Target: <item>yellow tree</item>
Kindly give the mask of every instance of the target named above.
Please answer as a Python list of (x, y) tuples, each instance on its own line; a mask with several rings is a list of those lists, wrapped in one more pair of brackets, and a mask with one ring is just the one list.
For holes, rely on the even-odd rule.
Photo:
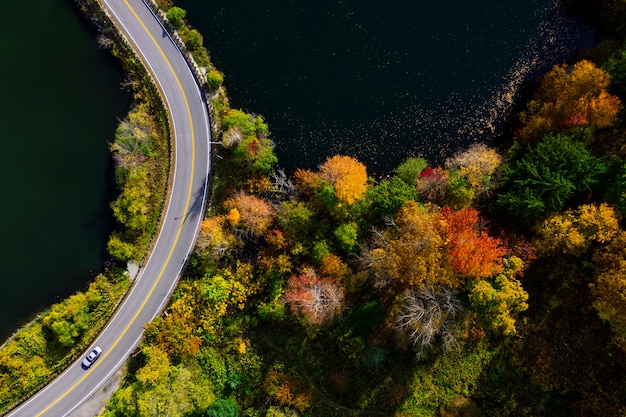
[(612, 239), (619, 231), (619, 226), (616, 211), (606, 203), (598, 205), (589, 204), (580, 206), (578, 209), (555, 215), (545, 220), (536, 226), (536, 236), (534, 244), (538, 251), (546, 254), (555, 253), (578, 255), (587, 250), (593, 242), (604, 243)]
[(594, 298), (593, 305), (601, 319), (607, 322), (622, 341), (622, 345), (626, 348), (624, 341), (626, 337), (626, 232), (622, 232), (606, 246), (595, 253), (593, 259), (596, 264), (595, 282), (589, 285)]
[(374, 272), (379, 276), (387, 278), (406, 287), (414, 287), (437, 284), (458, 287), (462, 282), (454, 275), (447, 249), (447, 239), (446, 222), (440, 211), (429, 205), (422, 207), (417, 203), (412, 201), (408, 201), (401, 210), (396, 221), (397, 228), (386, 232), (384, 236), (384, 246), (371, 251)]
[(620, 99), (611, 95), (606, 91), (610, 81), (609, 75), (589, 61), (584, 60), (569, 68), (564, 65), (558, 65), (542, 78), (538, 91), (528, 105), (526, 111), (521, 114), (522, 126), (518, 136), (525, 141), (534, 141), (557, 129), (569, 128), (579, 126), (588, 126), (601, 128), (613, 125), (617, 120), (618, 113), (622, 106)]
[(334, 186), (336, 198), (341, 202), (347, 204), (352, 204), (361, 198), (367, 190), (367, 175), (365, 166), (357, 160), (348, 156), (336, 155), (327, 159), (325, 163), (320, 166), (319, 173), (320, 177)]

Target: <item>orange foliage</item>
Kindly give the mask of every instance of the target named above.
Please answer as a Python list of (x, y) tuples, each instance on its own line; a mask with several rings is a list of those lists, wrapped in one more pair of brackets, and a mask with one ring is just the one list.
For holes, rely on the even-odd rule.
[(613, 125), (617, 120), (617, 116), (622, 106), (621, 102), (618, 97), (610, 95), (606, 90), (610, 83), (609, 75), (589, 61), (584, 60), (577, 63), (571, 68), (561, 65), (557, 65), (541, 80), (539, 89), (530, 102), (527, 109), (521, 116), (523, 126), (519, 133), (519, 137), (524, 140), (535, 140), (560, 128), (565, 128), (588, 125), (601, 128)]
[(268, 373), (265, 379), (263, 386), (267, 393), (273, 398), (282, 406), (293, 407), (302, 413), (310, 407), (311, 393), (306, 391), (303, 384), (297, 381), (280, 371), (273, 370)]
[(297, 169), (294, 174), (294, 177), (296, 181), (296, 186), (300, 194), (308, 197), (313, 196), (320, 186), (320, 177), (315, 173), (309, 170), (301, 169)]
[(263, 199), (243, 192), (238, 192), (233, 198), (229, 199), (225, 202), (225, 207), (231, 209), (235, 209), (239, 212), (245, 228), (247, 232), (257, 235), (263, 235), (273, 223), (274, 219), (274, 211), (270, 203)]
[(320, 177), (334, 186), (337, 199), (341, 202), (348, 204), (352, 204), (361, 198), (367, 189), (367, 175), (365, 165), (354, 158), (347, 156), (336, 155), (327, 159), (325, 163), (320, 166)]
[(336, 278), (341, 279), (348, 275), (350, 271), (347, 265), (337, 255), (331, 254), (321, 260), (320, 272), (325, 275)]
[(491, 237), (484, 231), (477, 231), (478, 213), (475, 209), (470, 208), (453, 211), (448, 207), (443, 207), (442, 213), (447, 223), (449, 237), (448, 250), (451, 260), (452, 267), (455, 273), (461, 276), (469, 278), (482, 278), (491, 276), (502, 272), (502, 257), (506, 254), (507, 250), (499, 239)]

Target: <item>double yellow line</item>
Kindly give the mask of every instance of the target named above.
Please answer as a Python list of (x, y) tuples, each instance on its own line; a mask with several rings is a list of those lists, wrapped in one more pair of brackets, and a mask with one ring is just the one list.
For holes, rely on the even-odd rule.
[[(169, 263), (182, 231), (184, 220), (186, 216), (182, 216), (174, 242), (163, 266), (148, 294), (135, 314), (116, 340), (107, 350), (100, 360), (73, 385), (53, 402), (34, 417), (39, 417), (48, 411), (57, 404), (85, 380), (116, 347), (134, 323), (148, 301), (151, 297), (162, 277)], [(127, 0), (123, 0), (125, 4), (143, 28), (158, 50), (163, 58), (177, 83), (183, 98), (190, 124), (191, 142), (191, 176), (185, 206), (184, 213), (187, 213), (191, 199), (195, 167), (195, 135), (190, 107), (189, 103), (181, 82), (169, 60), (164, 52), (137, 13)]]

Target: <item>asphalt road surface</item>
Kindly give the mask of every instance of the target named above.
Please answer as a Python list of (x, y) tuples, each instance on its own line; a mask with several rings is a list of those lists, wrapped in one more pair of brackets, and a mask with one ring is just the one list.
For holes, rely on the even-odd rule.
[(210, 134), (209, 120), (203, 95), (183, 56), (147, 5), (141, 0), (101, 0), (109, 10), (117, 24), (121, 28), (157, 81), (166, 99), (173, 123), (174, 137), (174, 173), (164, 219), (159, 235), (150, 257), (138, 275), (129, 294), (108, 325), (85, 354), (97, 345), (103, 350), (99, 359), (86, 371), (81, 366), (82, 357), (46, 387), (8, 415), (12, 417), (59, 417), (68, 415), (91, 396), (124, 362), (140, 341), (144, 326), (163, 310), (176, 284), (181, 271), (193, 247), (206, 202), (209, 170)]

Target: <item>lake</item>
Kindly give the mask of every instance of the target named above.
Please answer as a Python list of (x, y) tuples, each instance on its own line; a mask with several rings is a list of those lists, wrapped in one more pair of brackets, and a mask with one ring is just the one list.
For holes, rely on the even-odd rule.
[[(366, 163), (371, 174), (385, 175), (408, 156), (423, 155), (434, 163), (475, 141), (493, 141), (523, 86), (556, 63), (593, 44), (592, 32), (566, 17), (555, 0), (533, 0), (505, 3), (488, 0), (432, 2), (399, 0), (395, 2), (322, 0), (307, 6), (294, 0), (268, 0), (263, 2), (180, 0), (179, 5), (189, 11), (191, 23), (201, 30), (214, 62), (225, 75), (232, 106), (264, 115), (272, 131), (281, 165), (290, 171), (298, 167), (314, 168), (334, 153), (351, 155)], [(108, 206), (115, 194), (112, 163), (107, 147), (120, 117), (125, 116), (130, 96), (119, 88), (123, 74), (107, 52), (98, 50), (87, 22), (75, 10), (71, 0), (34, 0), (26, 10), (17, 2), (6, 2), (3, 10), (7, 18), (0, 27), (0, 74), (3, 80), (0, 133), (4, 139), (0, 177), (2, 197), (3, 238), (0, 245), (0, 340), (47, 306), (83, 288), (105, 266), (107, 237), (114, 226)]]
[(177, 4), (188, 11), (189, 22), (202, 32), (213, 62), (223, 72), (232, 106), (263, 115), (270, 125), (281, 166), (290, 171), (297, 167), (313, 168), (335, 153), (351, 155), (365, 163), (370, 173), (384, 175), (409, 156), (423, 155), (434, 164), (474, 141), (492, 141), (514, 104), (522, 87), (555, 64), (565, 60), (577, 51), (593, 45), (593, 33), (565, 16), (556, 0), (530, 0), (515, 2), (480, 0), (469, 2), (463, 0), (427, 1), (321, 0), (313, 3), (290, 0), (242, 1), (212, 0), (178, 0)]
[(2, 193), (0, 211), (3, 226), (0, 244), (0, 339), (3, 340), (42, 309), (79, 290), (85, 289), (96, 273), (102, 271), (106, 260), (106, 242), (114, 225), (109, 205), (115, 194), (112, 163), (107, 144), (113, 137), (118, 119), (124, 116), (129, 105), (129, 94), (120, 90), (123, 73), (107, 51), (98, 50), (89, 26), (68, 0), (35, 0), (27, 5), (17, 2), (3, 2), (3, 11), (5, 18), (0, 26), (0, 77), (3, 81), (0, 102), (2, 149), (0, 156), (0, 189)]

